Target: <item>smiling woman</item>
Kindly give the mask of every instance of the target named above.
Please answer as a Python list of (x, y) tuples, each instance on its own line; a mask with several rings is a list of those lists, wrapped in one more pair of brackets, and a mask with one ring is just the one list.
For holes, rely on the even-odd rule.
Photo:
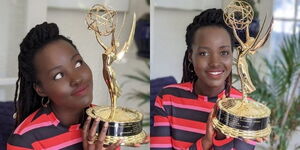
[[(101, 133), (99, 133), (99, 137), (96, 139), (96, 131), (100, 120), (96, 120), (91, 123), (91, 118), (86, 119), (85, 111), (91, 104), (93, 95), (92, 92), (93, 88), (92, 75), (90, 68), (84, 61), (73, 42), (59, 33), (57, 25), (53, 23), (46, 23), (46, 22), (31, 29), (20, 45), (20, 53), (18, 57), (19, 69), (15, 98), (16, 116), (16, 123), (17, 127), (8, 140), (7, 149), (11, 150), (16, 149), (61, 149), (65, 148), (72, 149), (104, 149), (103, 141), (109, 124), (105, 123)], [(119, 142), (106, 147), (112, 149), (118, 148)]]
[(200, 14), (194, 17), (193, 21), (187, 26), (185, 39), (187, 48), (185, 52), (183, 63), (183, 68), (182, 83), (169, 85), (162, 89), (156, 98), (154, 106), (151, 111), (154, 113), (154, 123), (151, 129), (151, 149), (155, 150), (162, 149), (177, 149), (208, 150), (212, 149), (219, 150), (229, 150), (234, 149), (251, 150), (255, 148), (255, 141), (246, 141), (226, 136), (219, 131), (214, 129), (212, 125), (212, 119), (215, 115), (216, 106), (215, 104), (217, 100), (223, 97), (242, 97), (242, 93), (231, 86), (233, 53), (234, 41), (232, 31), (225, 23), (223, 19), (223, 10), (219, 9), (207, 9)]

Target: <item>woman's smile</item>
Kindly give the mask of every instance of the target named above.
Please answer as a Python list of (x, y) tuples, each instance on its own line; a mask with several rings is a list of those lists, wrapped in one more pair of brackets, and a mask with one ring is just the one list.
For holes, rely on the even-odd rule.
[(73, 90), (71, 94), (73, 96), (83, 96), (87, 94), (90, 89), (88, 84), (84, 85), (81, 85)]

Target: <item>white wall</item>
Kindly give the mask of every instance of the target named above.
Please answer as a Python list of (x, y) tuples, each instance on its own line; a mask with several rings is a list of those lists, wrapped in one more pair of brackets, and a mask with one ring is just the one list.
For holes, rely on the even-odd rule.
[[(12, 77), (16, 77), (17, 73), (17, 56), (19, 49), (19, 44), (22, 39), (26, 33), (25, 34), (26, 24), (26, 6), (27, 0), (0, 0), (1, 5), (0, 6), (0, 21), (1, 19), (0, 28), (0, 82), (4, 78)], [(14, 90), (14, 85), (4, 85), (0, 84), (0, 101), (13, 100)], [(5, 80), (10, 83), (13, 80)]]

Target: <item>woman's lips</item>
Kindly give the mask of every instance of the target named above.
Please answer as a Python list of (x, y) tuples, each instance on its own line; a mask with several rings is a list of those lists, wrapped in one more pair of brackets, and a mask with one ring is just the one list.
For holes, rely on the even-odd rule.
[(222, 71), (220, 70), (216, 71), (218, 70), (214, 71), (207, 71), (208, 76), (215, 79), (219, 79), (223, 74), (224, 72), (222, 69)]
[(89, 85), (88, 87), (88, 85), (83, 85), (85, 86), (80, 86), (74, 90), (71, 94), (73, 96), (81, 96), (86, 94), (88, 90)]

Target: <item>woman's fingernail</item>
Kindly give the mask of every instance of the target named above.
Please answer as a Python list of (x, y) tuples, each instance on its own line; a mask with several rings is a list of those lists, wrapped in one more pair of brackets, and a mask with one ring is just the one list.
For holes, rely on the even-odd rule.
[(100, 120), (100, 118), (96, 118), (95, 122), (96, 121), (99, 122)]

